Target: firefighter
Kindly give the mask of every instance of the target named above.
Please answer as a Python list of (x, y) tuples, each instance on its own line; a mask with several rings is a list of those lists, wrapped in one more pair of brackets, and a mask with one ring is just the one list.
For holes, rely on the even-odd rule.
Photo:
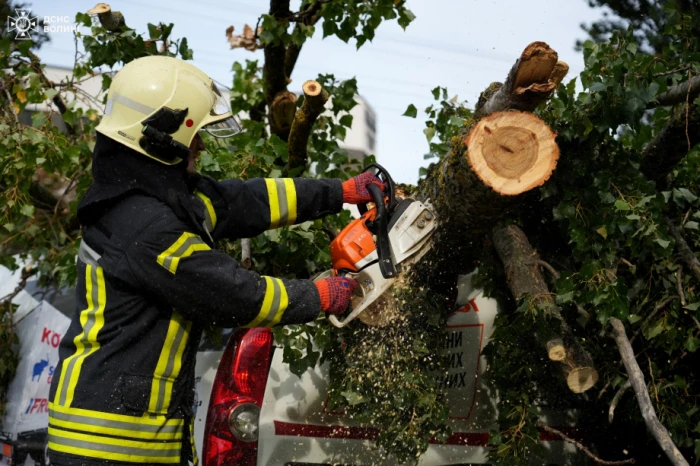
[(83, 231), (78, 257), (77, 310), (59, 349), (60, 359), (51, 387), (49, 413), (49, 455), (54, 466), (85, 466), (197, 463), (192, 436), (195, 356), (204, 325), (227, 327), (268, 327), (312, 321), (322, 312), (343, 313), (357, 282), (336, 276), (315, 282), (262, 276), (239, 266), (235, 259), (212, 248), (216, 240), (253, 237), (266, 230), (319, 218), (341, 211), (343, 202), (358, 203), (369, 201), (368, 183), (383, 184), (368, 172), (349, 180), (288, 178), (215, 181), (196, 173), (194, 161), (204, 146), (198, 131), (203, 130), (215, 138), (227, 138), (242, 130), (211, 78), (192, 65), (174, 58), (157, 56), (134, 59), (116, 74), (108, 92), (105, 114), (98, 127), (92, 169), (94, 181), (77, 209)]

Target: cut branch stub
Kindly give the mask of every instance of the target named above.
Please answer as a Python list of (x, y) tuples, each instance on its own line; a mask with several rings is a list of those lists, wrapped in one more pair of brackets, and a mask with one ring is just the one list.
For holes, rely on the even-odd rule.
[(329, 96), (328, 94), (317, 81), (309, 80), (303, 84), (302, 89), (305, 97), (301, 108), (297, 110), (294, 116), (289, 135), (288, 146), (288, 150), (289, 156), (285, 171), (287, 172), (294, 169), (305, 166), (307, 162), (307, 149), (309, 137), (314, 124), (319, 115), (323, 112), (324, 108)]
[(504, 84), (494, 83), (489, 88), (480, 98), (476, 106), (475, 117), (481, 117), (509, 109), (525, 111), (532, 111), (543, 101), (547, 99), (560, 83), (568, 72), (569, 68), (566, 63), (558, 61), (558, 53), (543, 42), (533, 42), (527, 46), (510, 71)]
[(555, 140), (556, 134), (540, 119), (532, 114), (520, 112), (499, 112), (491, 115), (483, 119), (472, 128), (465, 141), (468, 148), (468, 160), (473, 170), (484, 183), (500, 194), (505, 195), (516, 195), (542, 185), (551, 175), (556, 166), (559, 156), (559, 150)]

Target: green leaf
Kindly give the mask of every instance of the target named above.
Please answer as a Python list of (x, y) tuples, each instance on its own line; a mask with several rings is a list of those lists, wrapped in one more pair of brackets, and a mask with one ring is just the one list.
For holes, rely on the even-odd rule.
[(604, 239), (607, 239), (608, 233), (605, 225), (604, 225), (597, 229), (596, 228), (596, 232), (601, 235)]
[(670, 241), (661, 239), (662, 238), (659, 238), (655, 239), (655, 242), (665, 249), (670, 245)]
[(693, 221), (689, 221), (684, 224), (684, 228), (686, 229), (697, 230), (699, 229), (699, 225), (698, 222)]
[(350, 406), (353, 406), (366, 402), (367, 400), (357, 393), (352, 391), (345, 391), (341, 392), (341, 394), (347, 401)]
[(617, 210), (622, 211), (626, 211), (631, 210), (631, 208), (629, 204), (619, 199), (615, 201), (614, 205)]
[(434, 127), (428, 127), (423, 130), (428, 142), (430, 142), (433, 138), (435, 136), (436, 130)]
[(431, 92), (435, 100), (439, 100), (440, 92), (440, 88), (439, 86), (435, 88), (431, 91)]
[(700, 345), (700, 339), (696, 338), (691, 335), (690, 334), (684, 344), (684, 347), (690, 352), (695, 352), (698, 348)]
[(412, 118), (416, 118), (417, 114), (417, 109), (413, 104), (409, 104), (409, 105), (406, 110), (402, 116), (406, 116)]
[(693, 311), (697, 310), (700, 306), (700, 301), (698, 302), (697, 302), (684, 306), (684, 310), (685, 309)]
[(32, 218), (34, 215), (35, 209), (33, 205), (29, 204), (26, 204), (22, 206), (20, 210), (22, 214), (28, 217)]
[(152, 39), (158, 39), (162, 36), (162, 31), (159, 26), (154, 24), (148, 23), (147, 26), (149, 33), (149, 38)]

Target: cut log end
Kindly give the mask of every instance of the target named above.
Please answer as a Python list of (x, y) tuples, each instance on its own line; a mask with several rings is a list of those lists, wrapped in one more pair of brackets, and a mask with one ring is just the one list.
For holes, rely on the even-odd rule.
[(567, 376), (567, 384), (570, 390), (575, 393), (582, 393), (588, 390), (594, 386), (598, 379), (598, 373), (593, 367), (579, 367), (571, 370)]
[(551, 175), (556, 166), (560, 151), (555, 141), (555, 133), (541, 120), (532, 114), (521, 112), (499, 112), (484, 118), (472, 128), (465, 141), (468, 148), (468, 159), (473, 170), (483, 182), (502, 195), (517, 195), (542, 185)]
[(546, 347), (548, 352), (548, 356), (550, 360), (555, 361), (563, 361), (566, 359), (567, 353), (562, 339), (558, 338), (547, 342)]
[(103, 14), (111, 11), (111, 6), (105, 3), (98, 3), (91, 9), (86, 12), (90, 15)]
[(322, 90), (322, 86), (316, 81), (312, 80), (307, 80), (302, 86), (302, 90), (306, 96), (317, 96), (321, 94)]

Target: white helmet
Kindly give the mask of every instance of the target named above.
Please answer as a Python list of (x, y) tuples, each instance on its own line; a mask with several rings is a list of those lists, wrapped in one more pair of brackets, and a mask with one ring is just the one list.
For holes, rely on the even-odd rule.
[(211, 78), (190, 63), (172, 57), (148, 56), (134, 60), (123, 67), (115, 76), (109, 89), (105, 113), (96, 130), (102, 134), (162, 163), (170, 165), (176, 164), (187, 158), (190, 144), (199, 130), (203, 129), (216, 138), (230, 137), (241, 131), (240, 125), (232, 113), (229, 103), (224, 99)]

